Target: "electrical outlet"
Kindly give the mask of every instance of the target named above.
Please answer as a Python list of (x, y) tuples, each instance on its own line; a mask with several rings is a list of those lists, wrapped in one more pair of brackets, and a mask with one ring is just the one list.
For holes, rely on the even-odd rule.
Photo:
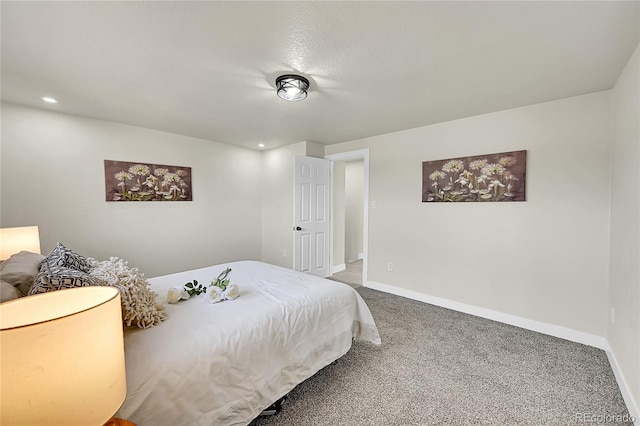
[(376, 209), (377, 207), (377, 201), (373, 200), (375, 201), (371, 201), (371, 207), (372, 209)]
[(288, 251), (287, 249), (283, 249), (282, 254), (283, 257), (288, 257)]
[(389, 262), (387, 266), (387, 268), (389, 271), (393, 271), (393, 263)]
[(615, 322), (615, 310), (612, 306), (611, 311), (611, 317), (610, 319), (612, 324), (616, 323)]

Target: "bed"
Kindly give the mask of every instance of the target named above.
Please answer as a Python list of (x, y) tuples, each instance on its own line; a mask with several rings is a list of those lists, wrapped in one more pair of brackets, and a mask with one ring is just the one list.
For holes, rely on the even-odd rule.
[(127, 398), (116, 416), (135, 422), (140, 426), (221, 425), (246, 425), (266, 408), (316, 372), (341, 357), (349, 350), (354, 339), (380, 344), (380, 337), (369, 309), (358, 293), (348, 285), (255, 261), (240, 261), (148, 279), (152, 288), (163, 303), (169, 288), (179, 286), (195, 279), (207, 284), (226, 268), (231, 268), (230, 280), (240, 288), (240, 296), (236, 299), (214, 304), (208, 303), (201, 297), (166, 306), (168, 320), (150, 329), (130, 329), (125, 332), (125, 344), (127, 379)]

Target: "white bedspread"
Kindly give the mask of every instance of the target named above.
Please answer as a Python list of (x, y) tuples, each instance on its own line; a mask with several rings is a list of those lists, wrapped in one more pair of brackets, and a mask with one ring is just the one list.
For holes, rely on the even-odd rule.
[(369, 309), (356, 291), (347, 285), (259, 262), (241, 261), (149, 279), (152, 288), (163, 303), (169, 288), (178, 287), (194, 279), (207, 286), (225, 267), (232, 267), (231, 282), (239, 286), (241, 295), (235, 300), (212, 304), (206, 302), (203, 296), (170, 305), (165, 304), (169, 319), (160, 325), (149, 329), (128, 330), (125, 335), (127, 382), (127, 398), (116, 416), (135, 422), (140, 426), (219, 425), (247, 424), (265, 408), (321, 369), (346, 353), (351, 346), (352, 338), (380, 344), (380, 337)]

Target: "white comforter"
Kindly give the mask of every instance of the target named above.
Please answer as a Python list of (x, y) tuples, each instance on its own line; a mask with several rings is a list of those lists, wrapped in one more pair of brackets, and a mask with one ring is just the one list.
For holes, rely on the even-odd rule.
[(325, 366), (344, 355), (349, 349), (353, 338), (379, 344), (380, 338), (369, 309), (357, 292), (347, 285), (259, 262), (241, 261), (149, 279), (152, 289), (158, 293), (158, 299), (164, 302), (168, 288), (180, 286), (194, 279), (207, 286), (226, 266), (231, 268), (230, 280), (240, 288), (240, 295), (237, 299), (214, 304), (207, 303), (203, 296), (166, 306), (169, 319), (160, 325), (146, 330), (139, 329), (127, 331), (125, 335), (127, 382), (127, 398), (116, 416), (135, 422), (140, 426), (219, 425), (247, 424), (265, 408)]

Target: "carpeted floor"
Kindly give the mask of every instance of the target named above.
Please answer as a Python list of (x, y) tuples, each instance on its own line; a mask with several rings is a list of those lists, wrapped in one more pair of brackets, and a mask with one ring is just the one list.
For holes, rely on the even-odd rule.
[(361, 287), (357, 289), (371, 309), (382, 338), (382, 346), (355, 342), (351, 350), (339, 360), (298, 386), (290, 393), (279, 415), (255, 419), (251, 426), (360, 425), (509, 425), (630, 424), (627, 411), (606, 355), (602, 350), (392, 295)]

